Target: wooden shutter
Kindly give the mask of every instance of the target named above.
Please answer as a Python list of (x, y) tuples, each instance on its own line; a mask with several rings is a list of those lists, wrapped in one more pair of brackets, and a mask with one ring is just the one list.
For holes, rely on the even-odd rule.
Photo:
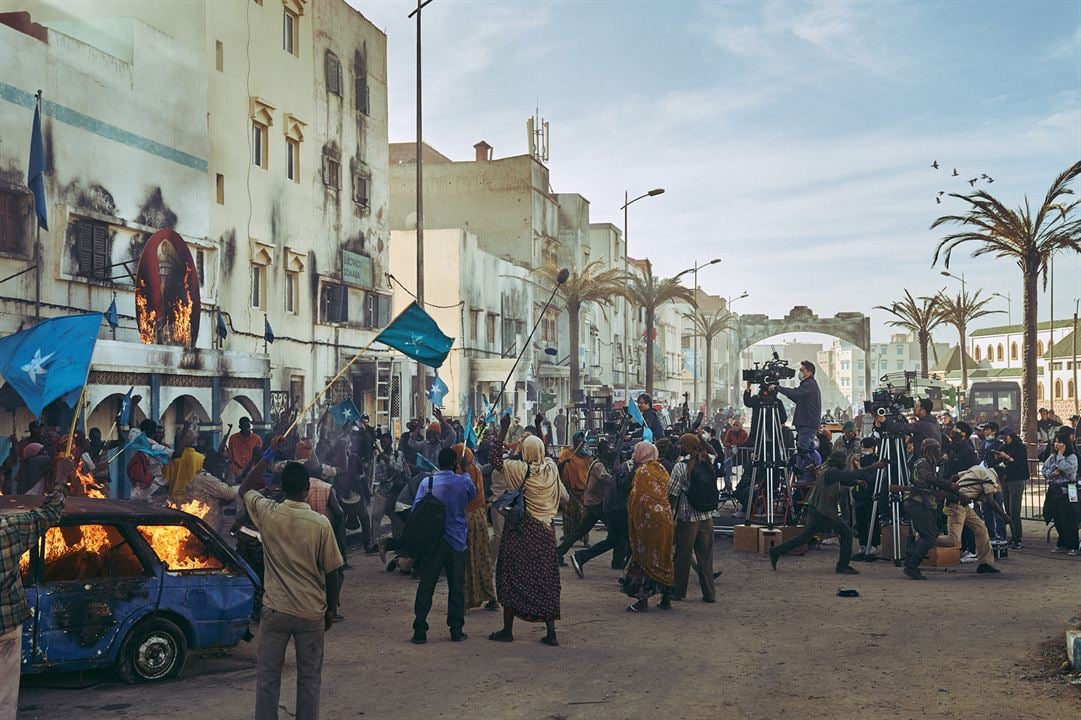
[(77, 274), (85, 276), (92, 276), (93, 260), (93, 239), (94, 229), (92, 223), (85, 220), (80, 220), (77, 226), (77, 257), (78, 269)]
[(107, 279), (109, 276), (109, 267), (111, 258), (108, 246), (108, 235), (106, 226), (95, 224), (93, 225), (92, 248), (92, 254), (93, 262), (92, 277), (99, 279)]
[(341, 65), (336, 56), (328, 52), (325, 57), (325, 65), (326, 83), (328, 92), (338, 96), (342, 96), (342, 74)]
[(388, 325), (390, 321), (391, 301), (390, 297), (379, 295), (379, 311), (377, 321), (377, 327), (382, 328)]
[(356, 110), (366, 115), (370, 114), (369, 101), (369, 89), (365, 76), (358, 76), (355, 81), (355, 100)]
[(326, 312), (325, 320), (329, 323), (344, 323), (348, 321), (348, 291), (346, 287), (342, 285), (337, 285), (329, 284), (324, 286), (324, 293)]

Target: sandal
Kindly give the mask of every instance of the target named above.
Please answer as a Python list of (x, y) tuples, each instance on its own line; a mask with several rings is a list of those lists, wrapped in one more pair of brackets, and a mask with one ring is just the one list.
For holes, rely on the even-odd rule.
[(513, 641), (513, 636), (509, 633), (503, 630), (500, 630), (489, 634), (488, 639), (492, 641), (509, 643)]

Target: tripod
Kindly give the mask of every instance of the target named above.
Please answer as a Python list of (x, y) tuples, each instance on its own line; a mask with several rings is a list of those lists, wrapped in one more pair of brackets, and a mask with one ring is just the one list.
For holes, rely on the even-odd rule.
[(910, 472), (905, 451), (903, 436), (883, 430), (882, 437), (880, 459), (890, 463), (887, 467), (879, 470), (876, 474), (871, 515), (871, 524), (865, 544), (870, 547), (874, 531), (873, 523), (879, 522), (879, 501), (885, 495), (889, 504), (893, 558), (895, 566), (901, 567), (900, 531), (902, 519), (900, 494), (887, 491), (891, 485), (910, 485)]
[(790, 502), (790, 493), (787, 475), (787, 449), (784, 440), (780, 418), (780, 400), (774, 395), (769, 395), (763, 387), (759, 394), (759, 406), (753, 410), (759, 415), (752, 441), (752, 473), (748, 488), (747, 514), (745, 524), (749, 525), (754, 512), (756, 498), (761, 498), (764, 518), (768, 527), (773, 528), (777, 523), (776, 513), (777, 493), (781, 492), (782, 508), (780, 524), (786, 523)]

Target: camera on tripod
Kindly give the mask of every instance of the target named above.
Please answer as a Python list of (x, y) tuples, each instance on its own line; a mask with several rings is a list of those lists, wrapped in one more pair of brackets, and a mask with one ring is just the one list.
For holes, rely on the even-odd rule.
[(765, 386), (777, 384), (781, 380), (795, 378), (796, 370), (788, 366), (788, 361), (780, 358), (774, 351), (772, 359), (762, 363), (755, 363), (753, 368), (742, 370), (742, 378), (744, 382)]
[(908, 385), (901, 389), (895, 389), (891, 384), (886, 387), (874, 390), (870, 401), (864, 401), (865, 412), (871, 413), (884, 419), (879, 429), (885, 432), (896, 434), (903, 434), (908, 429), (908, 422), (904, 411), (913, 409), (915, 405), (915, 400)]

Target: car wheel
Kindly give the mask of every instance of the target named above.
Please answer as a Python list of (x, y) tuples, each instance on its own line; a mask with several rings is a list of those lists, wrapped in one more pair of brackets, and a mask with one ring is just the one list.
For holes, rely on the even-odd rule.
[(183, 631), (172, 622), (163, 618), (152, 618), (136, 625), (125, 638), (120, 657), (119, 674), (127, 683), (140, 683), (160, 681), (177, 677), (185, 666), (187, 651), (187, 641)]

